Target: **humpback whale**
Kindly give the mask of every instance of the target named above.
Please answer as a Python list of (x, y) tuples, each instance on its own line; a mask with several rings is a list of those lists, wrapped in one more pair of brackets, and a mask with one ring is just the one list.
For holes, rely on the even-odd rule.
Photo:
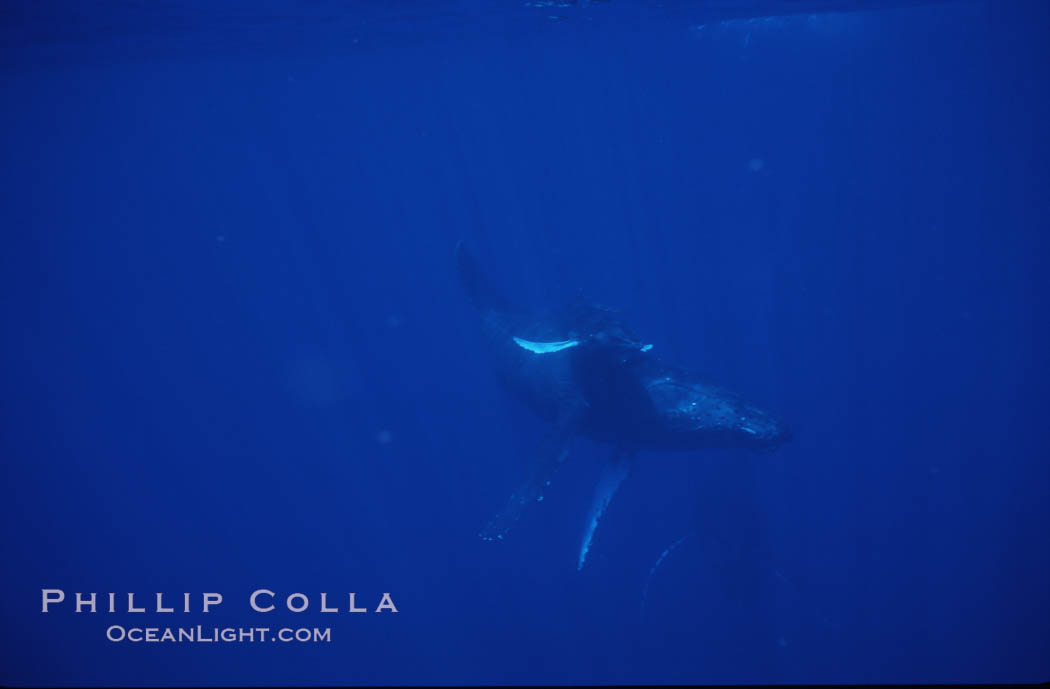
[(598, 522), (641, 450), (696, 450), (716, 448), (748, 448), (771, 451), (790, 439), (790, 431), (781, 420), (687, 369), (661, 360), (613, 310), (579, 299), (563, 307), (546, 311), (532, 311), (520, 308), (494, 287), (478, 262), (460, 241), (455, 250), (460, 279), (478, 314), (497, 377), (510, 392), (551, 425), (530, 462), (528, 475), (499, 512), (479, 534), (486, 540), (501, 540), (530, 504), (543, 500), (544, 493), (567, 455), (572, 439), (579, 434), (613, 447), (611, 457), (602, 469), (584, 528), (576, 568), (584, 566)]

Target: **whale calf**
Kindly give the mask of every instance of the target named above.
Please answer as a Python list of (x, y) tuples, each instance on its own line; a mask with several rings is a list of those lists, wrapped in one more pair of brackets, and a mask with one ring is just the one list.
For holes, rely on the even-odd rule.
[(612, 310), (580, 299), (555, 310), (535, 311), (520, 308), (494, 287), (476, 260), (460, 241), (455, 252), (460, 279), (481, 320), (482, 329), (498, 379), (516, 397), (551, 425), (535, 452), (527, 476), (502, 509), (479, 534), (487, 540), (501, 540), (529, 505), (540, 501), (568, 452), (573, 437), (581, 435), (612, 446), (611, 456), (601, 472), (583, 532), (576, 567), (583, 568), (597, 525), (640, 450), (699, 450), (715, 448), (774, 449), (791, 439), (791, 432), (780, 419), (685, 368), (663, 361)]

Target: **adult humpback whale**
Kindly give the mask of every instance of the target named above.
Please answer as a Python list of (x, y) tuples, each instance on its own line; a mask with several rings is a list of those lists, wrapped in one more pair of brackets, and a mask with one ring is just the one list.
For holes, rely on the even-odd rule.
[(537, 313), (520, 309), (494, 289), (478, 263), (460, 242), (455, 250), (461, 280), (482, 321), (483, 329), (499, 379), (511, 392), (552, 425), (536, 452), (528, 477), (513, 494), (504, 509), (480, 532), (486, 540), (501, 539), (529, 504), (542, 500), (544, 492), (567, 453), (572, 438), (579, 433), (614, 446), (613, 455), (602, 471), (586, 523), (577, 566), (582, 569), (599, 519), (627, 473), (639, 449), (684, 450), (731, 447), (774, 449), (791, 437), (785, 425), (768, 413), (683, 368), (663, 362), (611, 310), (578, 300), (558, 310)]

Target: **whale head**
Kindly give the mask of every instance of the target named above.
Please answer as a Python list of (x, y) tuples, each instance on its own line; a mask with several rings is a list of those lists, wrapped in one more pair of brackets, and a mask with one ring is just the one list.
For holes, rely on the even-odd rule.
[(730, 447), (772, 451), (792, 439), (791, 430), (784, 422), (768, 412), (745, 402), (735, 394), (697, 379), (685, 371), (665, 370), (647, 380), (646, 387), (658, 418), (660, 431), (667, 439), (667, 445), (684, 449)]
[(760, 450), (774, 450), (792, 439), (792, 433), (789, 427), (781, 420), (758, 408), (747, 406), (736, 410), (737, 416), (732, 431), (738, 436), (739, 446)]

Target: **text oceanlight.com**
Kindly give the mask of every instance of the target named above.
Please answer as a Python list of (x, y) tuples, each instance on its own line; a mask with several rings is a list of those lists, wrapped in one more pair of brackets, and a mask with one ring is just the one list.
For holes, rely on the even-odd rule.
[(119, 625), (112, 625), (106, 631), (106, 637), (110, 642), (203, 643), (214, 643), (297, 642), (302, 643), (331, 642), (331, 628), (281, 628), (274, 630), (268, 627), (232, 628), (205, 627), (201, 624), (193, 627), (126, 627)]

